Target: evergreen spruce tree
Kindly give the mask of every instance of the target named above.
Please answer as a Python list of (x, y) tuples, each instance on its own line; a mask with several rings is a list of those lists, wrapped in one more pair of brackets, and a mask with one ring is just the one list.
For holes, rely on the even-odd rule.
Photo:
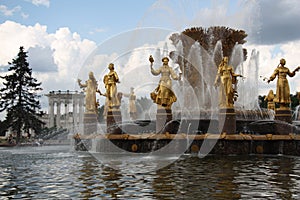
[(22, 131), (29, 133), (29, 129), (33, 129), (37, 134), (41, 129), (41, 128), (44, 123), (39, 119), (40, 113), (39, 109), (40, 109), (39, 95), (36, 93), (40, 90), (42, 90), (41, 85), (36, 79), (32, 77), (32, 70), (29, 66), (29, 64), (27, 61), (27, 52), (25, 52), (23, 47), (20, 47), (18, 55), (15, 59), (12, 60), (12, 63), (8, 63), (10, 66), (8, 70), (10, 72), (4, 76), (0, 76), (4, 81), (3, 83), (4, 87), (0, 89), (1, 100), (0, 101), (0, 112), (6, 111), (6, 117), (5, 122), (8, 128), (10, 128), (18, 134), (16, 139), (17, 145), (20, 141)]

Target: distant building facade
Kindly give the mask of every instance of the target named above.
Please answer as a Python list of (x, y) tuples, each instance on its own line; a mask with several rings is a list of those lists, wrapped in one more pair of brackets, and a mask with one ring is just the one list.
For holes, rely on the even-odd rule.
[(51, 128), (51, 127), (64, 128), (71, 129), (75, 127), (79, 127), (83, 123), (84, 107), (84, 98), (85, 96), (83, 92), (73, 91), (62, 91), (51, 91), (44, 96), (47, 96), (49, 105), (48, 108), (48, 113), (43, 115), (42, 120), (46, 123), (46, 127)]

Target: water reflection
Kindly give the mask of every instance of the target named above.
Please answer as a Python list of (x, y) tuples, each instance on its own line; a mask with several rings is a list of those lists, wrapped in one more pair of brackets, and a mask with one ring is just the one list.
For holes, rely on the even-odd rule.
[(287, 188), (292, 188), (296, 187), (295, 181), (293, 179), (290, 175), (291, 172), (292, 174), (293, 169), (295, 166), (293, 159), (287, 158), (286, 159), (274, 160), (271, 161), (271, 166), (274, 166), (270, 169), (270, 173), (274, 175), (269, 177), (268, 181), (272, 183), (273, 184), (277, 191), (281, 191), (281, 193), (287, 190), (287, 192), (283, 195), (278, 195), (283, 199), (292, 199), (292, 192)]
[(170, 165), (154, 171), (144, 170), (131, 170), (136, 168), (148, 169), (154, 166), (149, 162), (135, 162), (135, 168), (127, 162), (118, 162), (116, 168), (108, 167), (89, 154), (73, 152), (68, 148), (63, 147), (18, 148), (1, 148), (0, 153), (0, 193), (1, 199), (98, 199), (254, 199), (299, 199), (300, 169), (300, 158), (283, 156), (222, 156), (210, 155), (201, 159), (191, 155), (185, 155)]
[(295, 192), (296, 184), (292, 184), (296, 180), (289, 179), (290, 175), (294, 175), (299, 178), (299, 172), (294, 172), (295, 162), (299, 162), (299, 158), (293, 157), (274, 156), (272, 157), (268, 157), (255, 157), (255, 159), (247, 160), (241, 163), (239, 171), (238, 176), (235, 177), (235, 181), (239, 186), (239, 190), (238, 190), (242, 197), (247, 198), (247, 197), (256, 198), (281, 199), (297, 199), (300, 197), (298, 192)]

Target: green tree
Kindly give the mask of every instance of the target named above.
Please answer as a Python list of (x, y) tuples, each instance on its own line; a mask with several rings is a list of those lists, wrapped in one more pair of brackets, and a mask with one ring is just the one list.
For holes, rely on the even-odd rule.
[(149, 110), (152, 105), (153, 105), (153, 101), (152, 100), (147, 98), (148, 97), (142, 97), (139, 99), (137, 99), (137, 104), (139, 104), (142, 108), (144, 111)]
[(259, 106), (262, 108), (267, 108), (267, 101), (265, 99), (266, 95), (261, 96), (260, 94), (258, 97), (259, 102)]
[(16, 58), (12, 60), (12, 63), (8, 63), (10, 66), (8, 70), (8, 74), (4, 76), (0, 76), (3, 80), (4, 87), (0, 89), (1, 100), (0, 101), (0, 112), (6, 111), (6, 117), (5, 122), (8, 128), (11, 128), (17, 135), (16, 142), (19, 143), (21, 138), (21, 132), (25, 131), (29, 134), (29, 129), (33, 129), (37, 133), (41, 130), (43, 123), (39, 118), (41, 112), (39, 111), (40, 107), (40, 103), (38, 99), (40, 96), (36, 93), (41, 90), (40, 84), (36, 79), (32, 77), (32, 70), (29, 66), (29, 64), (27, 61), (27, 52), (25, 52), (23, 47), (20, 47), (19, 52)]
[[(291, 102), (290, 106), (292, 110), (296, 110), (295, 109), (299, 104), (299, 100), (297, 94), (298, 93), (294, 94), (296, 95), (290, 94)], [(266, 95), (262, 95), (264, 96), (259, 95), (258, 97), (259, 101), (259, 104), (261, 108), (267, 108), (267, 101), (265, 101), (265, 99)], [(276, 109), (277, 108), (280, 106), (276, 105)]]
[(291, 94), (290, 93), (291, 103), (291, 109), (294, 110), (295, 110), (295, 109), (299, 104), (299, 99), (297, 97), (297, 92), (295, 95)]
[(98, 108), (98, 122), (103, 122), (104, 120), (104, 115), (103, 117), (104, 111), (104, 105), (103, 105), (99, 107)]

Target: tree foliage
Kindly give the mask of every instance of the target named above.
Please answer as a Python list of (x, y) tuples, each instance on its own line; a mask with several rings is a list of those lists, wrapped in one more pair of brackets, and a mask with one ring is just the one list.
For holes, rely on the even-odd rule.
[(37, 92), (43, 89), (39, 86), (42, 84), (32, 77), (32, 70), (29, 66), (29, 64), (27, 61), (27, 52), (25, 52), (23, 47), (20, 47), (19, 52), (16, 58), (12, 60), (12, 62), (7, 64), (11, 65), (10, 66), (7, 75), (0, 77), (3, 81), (4, 87), (0, 89), (1, 100), (0, 101), (0, 112), (6, 111), (6, 117), (5, 122), (8, 128), (10, 128), (17, 133), (17, 143), (21, 142), (20, 141), (22, 131), (29, 133), (29, 129), (33, 129), (34, 131), (39, 132), (42, 126), (43, 122), (39, 119), (40, 111), (39, 112), (40, 107), (39, 96)]
[(103, 105), (97, 108), (98, 113), (97, 111), (98, 115), (98, 122), (101, 122), (99, 123), (104, 122), (104, 105)]
[(137, 104), (139, 104), (144, 111), (149, 110), (152, 105), (153, 105), (153, 101), (150, 99), (146, 97), (142, 97), (138, 99), (137, 100)]
[[(291, 110), (295, 110), (295, 109), (299, 104), (299, 98), (298, 93), (294, 94), (296, 95), (290, 94), (291, 101), (291, 105), (290, 103)], [(261, 108), (267, 108), (267, 101), (265, 99), (266, 95), (261, 96), (260, 94), (258, 98), (259, 100), (259, 104)], [(276, 109), (277, 108), (280, 106), (276, 105)]]

